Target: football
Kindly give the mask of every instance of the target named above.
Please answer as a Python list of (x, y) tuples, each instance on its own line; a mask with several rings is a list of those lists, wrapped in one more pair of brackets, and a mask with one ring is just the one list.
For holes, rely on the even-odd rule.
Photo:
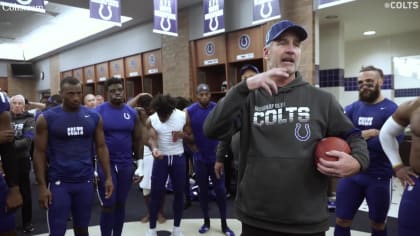
[(351, 150), (350, 147), (346, 141), (338, 137), (326, 137), (319, 141), (319, 142), (316, 147), (315, 152), (316, 163), (319, 162), (319, 158), (323, 158), (324, 160), (333, 161), (337, 161), (339, 157), (331, 156), (327, 156), (326, 152), (334, 150), (345, 152), (345, 153), (350, 154)]

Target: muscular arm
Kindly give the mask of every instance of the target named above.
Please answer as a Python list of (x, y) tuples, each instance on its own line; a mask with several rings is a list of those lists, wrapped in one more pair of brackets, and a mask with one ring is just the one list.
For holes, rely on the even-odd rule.
[(135, 107), (137, 106), (139, 98), (143, 96), (152, 96), (148, 93), (140, 93), (138, 94), (130, 100), (127, 102), (127, 106), (128, 105), (134, 108)]
[(185, 109), (184, 111), (186, 115), (186, 123), (183, 128), (183, 140), (185, 141), (187, 145), (189, 145), (192, 151), (197, 151), (197, 148), (194, 141), (194, 137), (191, 125), (191, 121), (187, 111)]
[(103, 123), (102, 118), (100, 118), (97, 126), (95, 132), (95, 144), (97, 156), (100, 162), (104, 172), (105, 176), (105, 198), (107, 198), (111, 197), (113, 191), (113, 187), (111, 174), (110, 165), (109, 153), (106, 145), (105, 140), (103, 129)]
[(140, 120), (139, 115), (137, 115), (135, 125), (132, 136), (133, 141), (132, 142), (133, 145), (132, 150), (133, 148), (134, 157), (136, 160), (143, 159), (144, 143), (144, 137), (146, 134), (146, 130), (144, 125)]
[(36, 125), (36, 135), (34, 149), (34, 155), (33, 160), (36, 177), (38, 183), (39, 197), (40, 206), (46, 209), (51, 203), (52, 198), (51, 193), (47, 187), (47, 176), (46, 178), (47, 170), (47, 159), (46, 154), (48, 142), (48, 129), (47, 122), (42, 114), (41, 114), (37, 120)]

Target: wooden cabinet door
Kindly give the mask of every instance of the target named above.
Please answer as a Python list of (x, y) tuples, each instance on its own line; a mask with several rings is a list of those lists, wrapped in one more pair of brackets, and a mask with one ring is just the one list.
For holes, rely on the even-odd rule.
[(226, 40), (225, 35), (218, 35), (220, 36), (211, 37), (197, 40), (195, 43), (195, 50), (197, 54), (197, 65), (198, 67), (215, 65), (222, 64), (226, 63)]
[(121, 78), (125, 77), (124, 63), (124, 59), (122, 58), (120, 59), (114, 60), (109, 62), (110, 76), (113, 77), (117, 78)]
[(95, 65), (96, 78), (97, 80), (95, 81), (99, 82), (106, 81), (107, 78), (109, 78), (109, 73), (108, 62), (104, 62)]
[(227, 42), (228, 46), (227, 50), (228, 56), (228, 62), (237, 62), (247, 60), (260, 59), (263, 55), (264, 39), (264, 35), (262, 27), (258, 26), (259, 27), (250, 28), (243, 30), (232, 32), (227, 35)]
[(143, 63), (143, 67), (144, 75), (148, 75), (162, 73), (162, 65), (161, 60), (162, 62), (161, 50), (159, 49), (160, 50), (156, 50), (148, 52), (142, 54)]
[(127, 57), (124, 58), (125, 70), (125, 78), (136, 77), (142, 76), (142, 58), (140, 54), (136, 55), (135, 55)]

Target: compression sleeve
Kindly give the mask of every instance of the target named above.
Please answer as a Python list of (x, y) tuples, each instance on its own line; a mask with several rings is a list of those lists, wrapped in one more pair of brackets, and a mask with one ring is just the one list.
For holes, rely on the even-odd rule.
[(394, 120), (392, 116), (390, 116), (382, 127), (380, 131), (379, 137), (381, 145), (384, 151), (392, 165), (393, 169), (403, 164), (401, 157), (399, 153), (399, 144), (397, 138), (404, 130), (405, 127), (404, 127), (400, 125)]

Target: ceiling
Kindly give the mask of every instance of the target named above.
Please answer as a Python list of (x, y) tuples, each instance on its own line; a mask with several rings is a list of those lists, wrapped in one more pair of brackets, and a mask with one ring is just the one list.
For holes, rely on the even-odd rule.
[[(341, 22), (344, 27), (344, 41), (358, 40), (366, 38), (362, 33), (367, 30), (375, 30), (377, 34), (369, 37), (377, 37), (415, 31), (420, 31), (420, 24), (416, 23), (420, 20), (420, 10), (418, 5), (415, 10), (413, 5), (411, 9), (406, 6), (399, 5), (403, 9), (391, 9), (385, 7), (385, 3), (391, 2), (387, 0), (357, 0), (340, 5), (317, 10), (321, 30), (323, 25), (335, 22)], [(38, 30), (36, 34), (37, 39), (41, 41), (48, 41), (59, 33), (53, 30), (48, 30), (47, 26), (54, 25), (66, 30), (72, 34), (86, 27), (86, 25), (77, 26), (73, 24), (62, 25), (61, 20), (64, 16), (73, 14), (73, 11), (83, 9), (86, 11), (89, 7), (89, 1), (85, 0), (51, 0), (46, 6), (46, 14), (26, 11), (12, 12), (0, 8), (0, 49), (7, 44), (15, 44), (17, 51), (21, 50), (24, 51), (27, 44), (28, 36)], [(132, 18), (132, 20), (122, 24), (121, 27), (113, 26), (101, 33), (78, 40), (65, 46), (61, 46), (52, 50), (52, 52), (62, 50), (99, 37), (143, 23), (152, 21), (153, 1), (149, 0), (122, 0), (122, 15), (127, 16)], [(25, 60), (23, 59), (35, 60), (49, 54), (46, 52), (37, 52), (35, 56), (24, 58), (19, 54), (18, 58), (12, 58), (2, 55), (2, 50), (0, 50), (0, 59)], [(179, 9), (198, 4), (202, 4), (202, 0), (178, 0), (178, 7)], [(88, 12), (84, 15), (75, 18), (88, 17)], [(332, 16), (337, 16), (333, 19), (326, 19)], [(70, 36), (63, 34), (63, 38)], [(107, 22), (101, 23), (108, 24)]]
[[(420, 31), (420, 24), (418, 23), (420, 20), (420, 4), (415, 8), (413, 4), (410, 9), (409, 4), (405, 4), (409, 1), (400, 1), (378, 0), (358, 0), (336, 6), (318, 10), (317, 14), (319, 15), (320, 29), (325, 24), (336, 22), (342, 23), (344, 30), (344, 41), (360, 40), (368, 38), (368, 37), (362, 35), (363, 32), (369, 30), (375, 30), (377, 34), (369, 37), (379, 37), (393, 35), (408, 32)], [(400, 4), (394, 6), (400, 7), (400, 9), (392, 9), (389, 4), (392, 2)], [(332, 17), (330, 16), (338, 16), (334, 19), (327, 19)]]

